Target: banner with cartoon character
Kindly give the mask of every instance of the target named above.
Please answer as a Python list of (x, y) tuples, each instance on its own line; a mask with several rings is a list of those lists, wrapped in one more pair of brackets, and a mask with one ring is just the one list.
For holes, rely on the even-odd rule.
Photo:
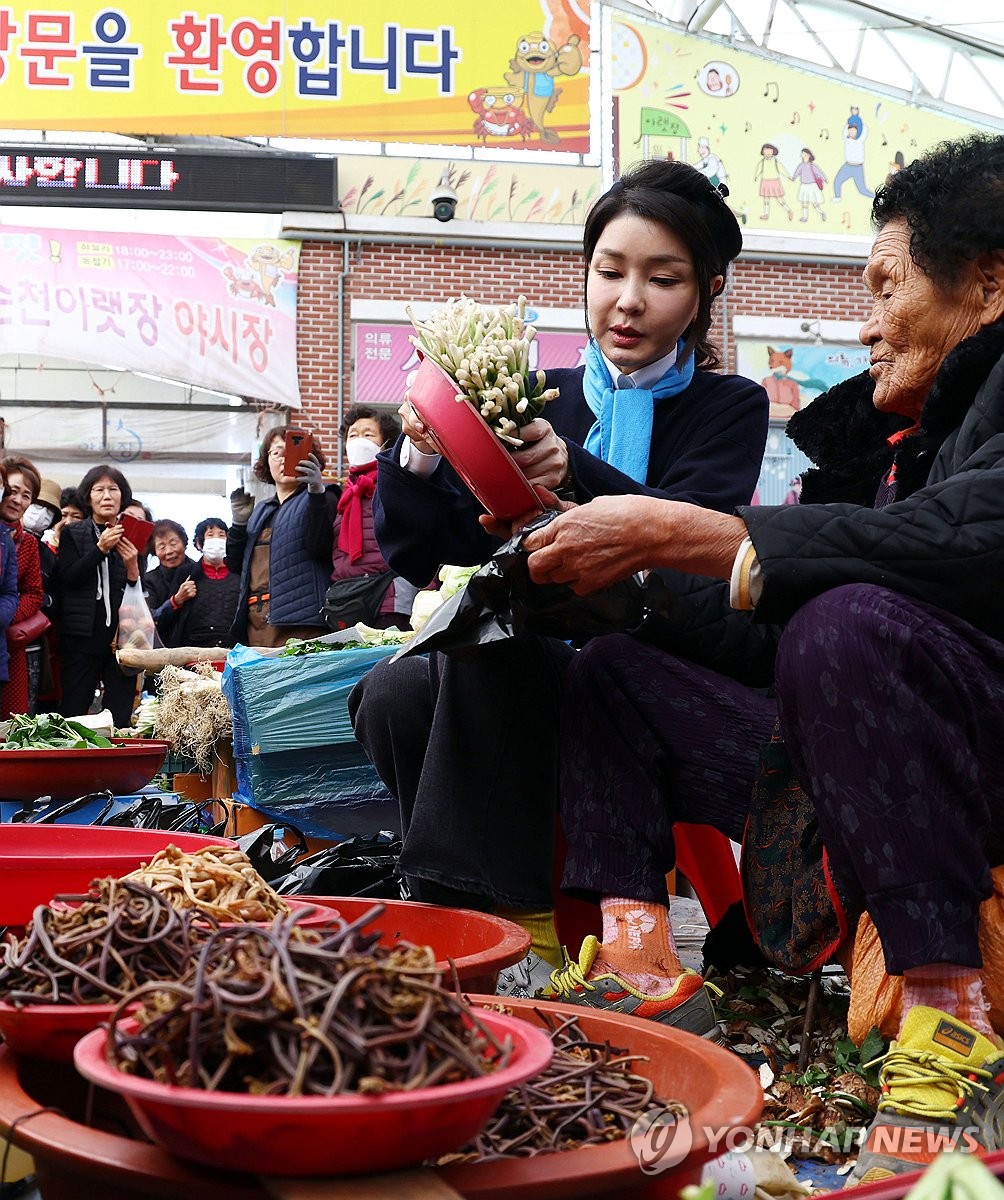
[(280, 240), (234, 240), (5, 227), (0, 228), (0, 353), (22, 353), (55, 357), (147, 372), (213, 390), (299, 407), (295, 335), (299, 242)]
[(613, 106), (615, 176), (643, 158), (662, 157), (686, 160), (727, 192), (729, 204), (747, 229), (802, 234), (830, 233), (871, 236), (870, 207), (875, 188), (890, 174), (942, 139), (961, 137), (973, 131), (974, 123), (888, 98), (863, 84), (831, 79), (766, 56), (676, 31), (664, 25), (608, 9), (609, 80)]
[(150, 0), (144, 5), (119, 6), (73, 0), (60, 5), (4, 10), (0, 37), (0, 101), (9, 127), (179, 135), (270, 135), (435, 144), (496, 145), (584, 152), (589, 149), (589, 0), (513, 0), (497, 9), (414, 0), (370, 0), (365, 4), (304, 4), (296, 8), (270, 0), (222, 0), (207, 10), (175, 0)]

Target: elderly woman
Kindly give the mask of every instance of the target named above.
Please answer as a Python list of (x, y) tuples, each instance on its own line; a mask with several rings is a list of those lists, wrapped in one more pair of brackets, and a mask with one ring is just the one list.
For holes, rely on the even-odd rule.
[[(6, 486), (0, 506), (0, 518), (10, 531), (17, 553), (19, 601), (10, 625), (31, 619), (41, 610), (45, 596), (42, 573), (39, 543), (22, 525), (22, 518), (37, 501), (41, 487), (41, 477), (33, 463), (22, 456), (10, 456), (5, 460)], [(11, 643), (8, 647), (8, 678), (0, 693), (0, 714), (4, 718), (33, 711), (33, 693), (37, 696), (38, 676), (36, 672), (32, 689), (27, 644), (18, 645)], [(39, 662), (37, 654), (33, 654), (35, 664)]]
[(988, 1021), (977, 933), (980, 902), (991, 894), (990, 867), (1004, 862), (1004, 619), (999, 592), (1004, 578), (1004, 136), (980, 135), (940, 146), (888, 179), (872, 203), (877, 234), (864, 275), (873, 308), (859, 335), (872, 352), (869, 372), (838, 386), (791, 419), (788, 431), (813, 460), (798, 505), (740, 508), (731, 516), (646, 497), (605, 497), (569, 511), (527, 538), (531, 578), (588, 592), (644, 568), (667, 568), (679, 605), (651, 645), (622, 634), (594, 640), (577, 656), (567, 675), (568, 718), (562, 752), (562, 813), (569, 845), (564, 887), (602, 900), (604, 932), (552, 978), (554, 994), (572, 1002), (633, 1010), (674, 1024), (702, 999), (680, 968), (667, 919), (664, 875), (674, 862), (673, 823), (710, 822), (735, 839), (742, 835), (761, 746), (778, 720), (794, 775), (815, 808), (838, 938), (867, 909), (878, 928), (889, 973), (904, 977), (904, 1015), (898, 1040), (883, 1065), (883, 1098), (853, 1179), (875, 1179), (916, 1167), (939, 1128), (963, 1142), (1002, 1090), (1004, 1055)]

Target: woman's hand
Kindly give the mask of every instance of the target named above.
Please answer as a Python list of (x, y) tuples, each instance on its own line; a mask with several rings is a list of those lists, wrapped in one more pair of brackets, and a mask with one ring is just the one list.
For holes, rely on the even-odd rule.
[(540, 515), (541, 510), (558, 509), (564, 511), (577, 506), (573, 503), (560, 500), (554, 493), (538, 485), (533, 488), (540, 503), (540, 508), (531, 510), (510, 522), (501, 521), (486, 512), (479, 516), (478, 521), (486, 531), (504, 541), (508, 541), (526, 524)]
[(197, 587), (193, 579), (186, 579), (182, 583), (173, 597), (176, 606), (181, 607), (189, 600), (194, 598), (197, 593)]
[(439, 454), (439, 449), (429, 438), (427, 428), (410, 402), (406, 390), (403, 402), (397, 411), (401, 419), (403, 431), (418, 451), (427, 454)]
[(519, 429), (518, 434), (525, 444), (512, 452), (513, 459), (531, 485), (539, 485), (554, 492), (565, 482), (569, 463), (568, 449), (563, 439), (557, 435), (549, 422), (539, 417)]
[(131, 583), (139, 582), (138, 549), (123, 535), (117, 540), (116, 548), (126, 567), (127, 580)]
[(124, 537), (124, 531), (121, 525), (109, 525), (104, 528), (99, 535), (97, 545), (102, 554), (108, 554), (117, 547)]
[(298, 482), (306, 482), (308, 494), (321, 494), (324, 490), (324, 485), (320, 461), (314, 453), (309, 453), (307, 457), (297, 464), (295, 469)]

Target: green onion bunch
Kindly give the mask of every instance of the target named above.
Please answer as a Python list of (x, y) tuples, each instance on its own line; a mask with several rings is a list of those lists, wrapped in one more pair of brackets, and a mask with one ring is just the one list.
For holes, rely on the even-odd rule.
[(521, 296), (516, 304), (500, 307), (482, 306), (465, 296), (449, 302), (425, 321), (417, 320), (411, 310), (407, 311), (417, 335), (409, 337), (412, 344), (444, 370), (458, 387), (457, 402), (469, 399), (501, 440), (515, 447), (523, 444), (516, 431), (540, 415), (546, 403), (558, 396), (558, 389), (546, 387), (546, 376), (543, 370), (530, 371), (529, 363), (530, 345), (537, 331), (525, 322), (526, 298)]

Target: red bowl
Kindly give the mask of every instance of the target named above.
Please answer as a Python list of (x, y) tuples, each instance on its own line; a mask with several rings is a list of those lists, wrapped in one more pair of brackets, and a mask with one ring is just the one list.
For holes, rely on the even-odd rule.
[(392, 947), (400, 940), (431, 948), (436, 958), (436, 967), (450, 973), (452, 963), (464, 988), (470, 991), (494, 992), (499, 971), (522, 960), (530, 949), (530, 936), (521, 926), (493, 914), (408, 901), (376, 900), (357, 897), (327, 897), (299, 895), (288, 897), (320, 906), (333, 906), (345, 921), (352, 922), (363, 916), (378, 903), (384, 904), (384, 912), (361, 927), (362, 932), (380, 932), (380, 945)]
[(508, 1065), (498, 1071), (462, 1082), (376, 1096), (342, 1094), (330, 1097), (286, 1097), (217, 1092), (168, 1085), (124, 1073), (106, 1060), (107, 1031), (98, 1029), (78, 1041), (73, 1055), (77, 1070), (93, 1083), (123, 1096), (141, 1127), (152, 1140), (178, 1156), (217, 1167), (267, 1174), (302, 1176), (337, 1173), (341, 1175), (402, 1168), (455, 1149), (474, 1137), (498, 1107), (506, 1091), (545, 1069), (554, 1051), (546, 1033), (517, 1018), (486, 1012), (478, 1016), (497, 1038), (510, 1037), (514, 1047)]
[(79, 1039), (109, 1021), (116, 1007), (114, 1003), (78, 1005), (72, 1004), (35, 1004), (19, 1007), (0, 1001), (0, 1033), (11, 1050), (21, 1056), (68, 1063), (72, 1062), (74, 1048)]
[(207, 845), (235, 847), (233, 840), (213, 836), (160, 830), (59, 824), (42, 825), (28, 824), (0, 824), (0, 925), (24, 925), (29, 921), (36, 906), (49, 903), (55, 895), (86, 892), (92, 879), (107, 876), (121, 877), (149, 861), (156, 852), (172, 844), (184, 851), (192, 851)]
[(538, 498), (508, 451), (468, 398), (457, 400), (458, 387), (437, 364), (425, 356), (409, 385), (408, 398), (426, 426), (437, 447), (486, 510), (499, 520), (508, 521), (543, 511)]
[(127, 795), (145, 787), (160, 770), (171, 744), (161, 740), (131, 738), (116, 740), (112, 748), (28, 750), (20, 749), (0, 750), (0, 800), (31, 800), (47, 794), (55, 800), (68, 800), (92, 792), (108, 790), (117, 795)]

